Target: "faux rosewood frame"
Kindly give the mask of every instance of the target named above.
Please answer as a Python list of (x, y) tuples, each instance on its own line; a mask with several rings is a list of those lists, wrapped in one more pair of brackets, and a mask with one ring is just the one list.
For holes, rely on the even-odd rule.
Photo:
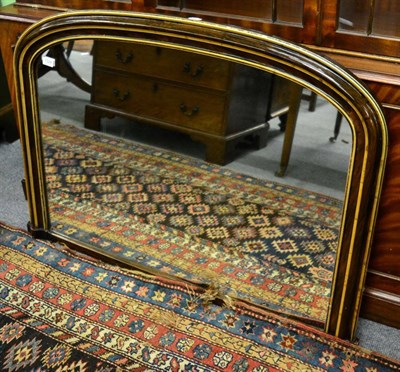
[(346, 339), (353, 339), (357, 322), (370, 251), (387, 152), (387, 128), (383, 114), (379, 106), (365, 86), (350, 73), (333, 62), (296, 44), (263, 34), (233, 27), (167, 16), (109, 11), (84, 11), (64, 14), (48, 18), (34, 25), (21, 36), (16, 46), (14, 63), (19, 122), (25, 165), (26, 191), (30, 213), (29, 230), (36, 236), (52, 237), (66, 242), (78, 249), (88, 250), (107, 259), (114, 259), (95, 247), (87, 247), (82, 242), (72, 241), (51, 229), (47, 199), (35, 68), (39, 56), (50, 47), (59, 43), (77, 39), (112, 40), (168, 47), (216, 57), (221, 59), (240, 63), (282, 76), (307, 88), (320, 95), (330, 102), (346, 117), (352, 130), (353, 138), (337, 253), (332, 285), (332, 294), (325, 327), (327, 333)]

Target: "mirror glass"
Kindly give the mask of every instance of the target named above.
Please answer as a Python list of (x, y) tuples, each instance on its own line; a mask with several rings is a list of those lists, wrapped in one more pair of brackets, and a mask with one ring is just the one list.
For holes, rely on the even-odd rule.
[(77, 241), (89, 248), (136, 267), (207, 288), (204, 299), (231, 306), (234, 300), (245, 302), (322, 327), (327, 315), (349, 160), (352, 148), (352, 134), (347, 122), (328, 101), (282, 77), (225, 60), (169, 48), (111, 41), (77, 40), (53, 47), (41, 56), (38, 68), (38, 84), (51, 230), (71, 241)]

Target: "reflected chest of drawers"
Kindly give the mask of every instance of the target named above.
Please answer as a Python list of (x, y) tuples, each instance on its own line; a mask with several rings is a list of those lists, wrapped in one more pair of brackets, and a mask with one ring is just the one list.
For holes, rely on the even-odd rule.
[(257, 148), (265, 147), (268, 128), (266, 115), (271, 76), (267, 73), (227, 61), (188, 52), (138, 44), (97, 41), (93, 49), (93, 72), (91, 102), (86, 108), (85, 126), (90, 129), (101, 130), (101, 117), (123, 116), (140, 123), (151, 124), (190, 135), (193, 140), (203, 142), (206, 148), (206, 161), (223, 165), (232, 160), (237, 142), (245, 140), (250, 141)]

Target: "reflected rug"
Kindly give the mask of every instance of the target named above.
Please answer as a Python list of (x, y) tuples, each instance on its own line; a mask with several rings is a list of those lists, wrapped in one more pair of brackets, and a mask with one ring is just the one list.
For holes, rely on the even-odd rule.
[(120, 371), (124, 370), (147, 371), (307, 371), (321, 370), (336, 371), (391, 371), (400, 369), (400, 363), (326, 335), (319, 331), (272, 314), (257, 315), (247, 308), (232, 306), (220, 306), (210, 302), (189, 286), (131, 270), (124, 270), (73, 252), (64, 246), (34, 239), (25, 232), (0, 224), (0, 363), (2, 371)]
[(64, 124), (48, 123), (43, 128), (50, 211), (53, 228), (71, 238), (99, 246), (108, 253), (138, 262), (150, 268), (194, 282), (211, 284), (227, 296), (239, 298), (320, 323), (324, 322), (327, 312), (341, 209), (341, 202), (318, 194), (250, 177), (188, 157)]

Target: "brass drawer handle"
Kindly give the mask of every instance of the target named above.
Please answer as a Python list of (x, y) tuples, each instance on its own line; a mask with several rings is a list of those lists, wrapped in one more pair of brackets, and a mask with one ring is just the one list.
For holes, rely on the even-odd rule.
[(181, 103), (179, 107), (181, 112), (185, 115), (189, 117), (191, 117), (199, 113), (200, 110), (198, 106), (193, 107), (193, 109), (192, 110), (188, 110), (188, 107), (183, 103)]
[(125, 101), (129, 98), (130, 94), (130, 93), (131, 92), (127, 91), (123, 94), (121, 94), (120, 90), (116, 88), (113, 89), (113, 94), (118, 100), (122, 102)]
[(120, 49), (117, 49), (116, 53), (115, 51), (116, 60), (124, 64), (127, 64), (131, 62), (134, 56), (132, 53), (133, 52), (129, 52), (124, 58), (123, 54)]
[(184, 64), (183, 71), (188, 74), (192, 77), (197, 77), (203, 74), (204, 68), (204, 66), (202, 65), (198, 66), (196, 70), (192, 72), (192, 67), (190, 62), (188, 62)]

